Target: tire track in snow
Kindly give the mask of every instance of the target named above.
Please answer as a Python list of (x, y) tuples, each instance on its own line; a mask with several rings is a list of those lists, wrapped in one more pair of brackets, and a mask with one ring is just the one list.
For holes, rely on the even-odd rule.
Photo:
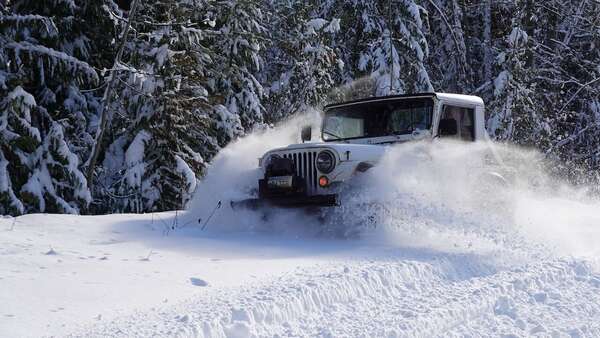
[[(480, 336), (486, 330), (469, 330), (469, 323), (484, 317), (493, 318), (510, 319), (510, 323), (505, 326), (507, 333), (514, 333), (518, 336), (533, 333), (540, 322), (528, 316), (536, 307), (545, 306), (545, 313), (552, 313), (552, 318), (546, 320), (551, 323), (562, 322), (562, 327), (570, 327), (574, 314), (584, 331), (597, 332), (589, 325), (600, 319), (600, 301), (598, 277), (594, 275), (586, 264), (566, 261), (554, 261), (540, 264), (529, 265), (520, 269), (500, 272), (494, 275), (444, 283), (425, 292), (406, 295), (394, 294), (381, 294), (360, 302), (354, 307), (373, 310), (367, 318), (363, 318), (362, 322), (368, 324), (358, 328), (352, 328), (352, 317), (335, 316), (331, 318), (321, 317), (320, 328), (334, 328), (327, 331), (333, 336), (361, 335), (395, 337), (424, 337), (449, 336), (455, 327), (464, 326), (463, 335)], [(571, 294), (566, 299), (554, 299), (558, 309), (568, 304), (573, 311), (548, 311), (546, 302), (548, 298), (561, 297), (559, 292)], [(497, 319), (494, 323), (486, 328), (501, 327)], [(529, 307), (522, 316), (519, 310), (525, 306)], [(585, 311), (576, 311), (580, 306), (588, 307)], [(368, 307), (369, 302), (377, 304), (377, 307)], [(557, 290), (557, 292), (542, 292), (547, 289)], [(538, 330), (548, 331), (543, 325)], [(530, 325), (532, 332), (525, 331)], [(532, 326), (528, 321), (537, 324)]]
[[(581, 318), (580, 323), (586, 331), (595, 332), (589, 323), (600, 320), (600, 280), (585, 263), (566, 260), (558, 260), (528, 265), (518, 269), (496, 271), (493, 265), (487, 265), (475, 256), (458, 256), (446, 255), (423, 261), (405, 259), (364, 262), (337, 262), (316, 266), (313, 271), (305, 270), (279, 279), (256, 289), (217, 292), (209, 297), (199, 298), (169, 309), (140, 314), (95, 328), (82, 336), (157, 336), (202, 337), (295, 336), (372, 336), (423, 337), (472, 334), (470, 323), (504, 323), (509, 330), (520, 327), (518, 310), (547, 290), (566, 288), (574, 295), (580, 295), (570, 300), (556, 300), (558, 309), (564, 304), (577, 305), (588, 310), (575, 313)], [(565, 321), (570, 314), (563, 309), (555, 311), (553, 321)], [(546, 292), (547, 297), (552, 298), (551, 292)]]

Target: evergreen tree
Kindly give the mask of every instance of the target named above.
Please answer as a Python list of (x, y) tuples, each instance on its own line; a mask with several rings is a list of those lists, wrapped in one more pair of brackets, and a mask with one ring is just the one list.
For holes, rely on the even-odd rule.
[[(3, 132), (5, 144), (3, 158), (8, 160), (3, 178), (12, 182), (3, 182), (5, 192), (10, 186), (13, 191), (9, 195), (22, 199), (22, 208), (4, 207), (12, 212), (77, 212), (86, 209), (91, 200), (86, 181), (80, 174), (80, 157), (87, 149), (88, 122), (94, 118), (96, 102), (92, 94), (85, 94), (80, 88), (97, 86), (99, 81), (96, 71), (85, 60), (91, 57), (90, 46), (91, 39), (84, 35), (83, 31), (84, 9), (89, 9), (91, 5), (80, 6), (73, 1), (62, 0), (49, 3), (36, 1), (18, 0), (10, 3), (0, 19), (0, 96), (4, 98), (2, 105), (2, 114), (10, 121), (15, 119), (20, 122), (16, 125), (7, 123)], [(19, 126), (30, 125), (27, 130), (36, 132), (19, 133)], [(95, 2), (95, 6), (100, 6), (100, 2)]]
[[(467, 46), (465, 34), (463, 27), (463, 10), (457, 0), (432, 0), (425, 3), (428, 15), (426, 19), (427, 39), (431, 45), (429, 57), (427, 61), (427, 70), (436, 88), (442, 88), (449, 92), (464, 92), (472, 89), (472, 71), (479, 69), (475, 67), (468, 67), (467, 58)], [(476, 44), (482, 51), (484, 47), (479, 39), (473, 39), (469, 45)], [(483, 59), (481, 54), (478, 58), (470, 59), (471, 63)], [(489, 60), (490, 65), (494, 60)]]
[(274, 122), (298, 112), (305, 111), (307, 107), (320, 105), (340, 80), (344, 64), (331, 46), (338, 35), (340, 28), (340, 22), (339, 18), (333, 18), (329, 21), (318, 17), (318, 7), (308, 5), (302, 1), (291, 0), (289, 1), (275, 1), (272, 5), (275, 18), (272, 27), (271, 44), (265, 54), (272, 64), (261, 76), (262, 81), (267, 83), (267, 90), (268, 98), (265, 105), (269, 122)]
[(428, 91), (434, 90), (424, 64), (429, 53), (429, 48), (424, 34), (422, 16), (422, 8), (415, 2), (410, 0), (396, 1), (382, 1), (350, 0), (327, 3), (323, 4), (323, 18), (340, 18), (341, 33), (334, 47), (342, 57), (345, 66), (344, 82), (349, 83), (364, 76), (370, 77), (374, 82), (372, 95), (383, 95), (391, 93), (404, 93)]
[(271, 14), (265, 12), (265, 7), (261, 7), (261, 2), (254, 0), (227, 0), (214, 4), (211, 10), (209, 19), (214, 23), (214, 27), (211, 42), (214, 51), (218, 51), (215, 55), (215, 89), (221, 96), (221, 106), (217, 108), (218, 116), (220, 120), (219, 126), (225, 137), (219, 140), (224, 144), (245, 132), (261, 126), (265, 120), (265, 110), (261, 100), (265, 98), (264, 88), (256, 77), (264, 65), (261, 52), (265, 49), (267, 39), (266, 16)]
[[(580, 183), (590, 185), (600, 183), (600, 21), (600, 4), (596, 1), (521, 0), (497, 1), (418, 0), (262, 1), (157, 0), (140, 1), (140, 15), (131, 15), (127, 0), (120, 1), (121, 9), (111, 0), (10, 0), (0, 7), (0, 212), (14, 214), (29, 212), (136, 212), (182, 208), (193, 192), (197, 180), (218, 150), (240, 136), (332, 99), (339, 99), (432, 90), (481, 95), (487, 104), (488, 130), (496, 140), (536, 147), (562, 164), (555, 167), (558, 173)], [(130, 15), (134, 26), (121, 61), (115, 63), (117, 44)], [(106, 133), (99, 140), (99, 162), (87, 167), (102, 116), (107, 117)], [(117, 82), (110, 101), (102, 98), (109, 77)], [(92, 168), (94, 204), (82, 170)], [(101, 111), (104, 103), (110, 103), (104, 116)]]
[(515, 26), (510, 34), (506, 39), (507, 46), (504, 53), (498, 55), (497, 62), (502, 70), (494, 81), (494, 93), (495, 99), (490, 107), (491, 114), (487, 128), (491, 135), (500, 140), (507, 140), (526, 145), (533, 145), (541, 139), (544, 130), (540, 128), (542, 118), (535, 106), (535, 85), (532, 80), (532, 70), (527, 67), (527, 59), (530, 46), (529, 35), (519, 27)]
[(196, 176), (201, 175), (206, 164), (205, 158), (211, 158), (219, 148), (215, 135), (216, 126), (213, 117), (213, 105), (208, 98), (210, 86), (207, 79), (213, 78), (213, 74), (209, 74), (207, 64), (212, 62), (212, 54), (205, 45), (205, 26), (206, 5), (200, 2), (186, 3), (170, 0), (159, 0), (144, 3), (135, 19), (137, 35), (128, 48), (128, 64), (124, 66), (119, 98), (111, 109), (118, 111), (121, 105), (127, 113), (114, 119), (109, 138), (114, 140), (104, 155), (100, 194), (105, 197), (105, 203), (123, 212), (182, 209), (196, 188)]
[(38, 106), (33, 96), (20, 87), (15, 87), (0, 103), (1, 118), (0, 129), (0, 193), (3, 213), (16, 214), (37, 212), (78, 213), (92, 201), (84, 178), (78, 167), (79, 162), (77, 156), (73, 154), (66, 144), (62, 126), (53, 120), (43, 107)]

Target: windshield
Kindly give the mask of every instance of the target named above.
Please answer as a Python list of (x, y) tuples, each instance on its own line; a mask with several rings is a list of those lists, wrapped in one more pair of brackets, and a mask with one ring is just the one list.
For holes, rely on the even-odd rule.
[(328, 141), (394, 135), (409, 134), (416, 130), (426, 130), (431, 128), (433, 108), (433, 98), (427, 98), (411, 99), (399, 98), (397, 99), (367, 102), (332, 108), (326, 111), (322, 129), (322, 136), (324, 141)]

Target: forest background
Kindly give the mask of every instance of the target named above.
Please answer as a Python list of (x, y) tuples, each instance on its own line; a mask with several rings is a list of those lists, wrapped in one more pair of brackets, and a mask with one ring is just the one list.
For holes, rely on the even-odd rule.
[(434, 91), (479, 95), (486, 101), (488, 134), (495, 140), (537, 149), (552, 165), (553, 173), (593, 193), (600, 190), (600, 6), (599, 0), (308, 0), (244, 0), (117, 0), (4, 0), (0, 2), (0, 214), (16, 215), (36, 212), (89, 214), (170, 210), (184, 208), (211, 159), (230, 142), (252, 131), (268, 128), (290, 116), (338, 100), (369, 96)]

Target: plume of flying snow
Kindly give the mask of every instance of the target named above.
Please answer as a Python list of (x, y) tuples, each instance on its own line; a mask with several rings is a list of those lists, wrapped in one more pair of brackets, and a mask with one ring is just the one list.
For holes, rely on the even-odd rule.
[[(300, 142), (300, 127), (306, 125), (312, 125), (314, 138), (319, 127), (319, 113), (313, 110), (288, 120), (274, 128), (259, 130), (232, 143), (225, 148), (215, 157), (202, 181), (198, 184), (194, 198), (189, 204), (185, 223), (196, 223), (200, 226), (206, 225), (208, 229), (216, 231), (236, 231), (259, 230), (265, 228), (265, 215), (259, 212), (240, 210), (232, 211), (230, 201), (238, 201), (257, 196), (257, 181), (263, 175), (258, 166), (259, 158), (272, 149)], [(275, 226), (281, 229), (286, 228), (288, 224), (285, 216), (278, 217), (286, 213), (278, 213), (269, 220), (267, 227), (273, 226), (282, 220), (283, 224)], [(223, 207), (217, 209), (219, 201)]]
[[(584, 192), (568, 186), (545, 173), (543, 157), (536, 152), (488, 142), (468, 143), (435, 140), (389, 146), (384, 157), (377, 166), (347, 182), (342, 198), (342, 206), (310, 214), (296, 210), (232, 210), (228, 202), (256, 196), (257, 181), (263, 173), (258, 169), (258, 159), (268, 150), (299, 142), (299, 130), (301, 125), (312, 124), (318, 129), (319, 113), (314, 112), (293, 118), (272, 129), (258, 131), (240, 139), (224, 149), (214, 160), (204, 180), (200, 183), (187, 213), (187, 222), (198, 222), (214, 232), (256, 232), (321, 235), (360, 238), (377, 241), (382, 244), (404, 247), (415, 246), (431, 250), (490, 253), (498, 250), (542, 254), (600, 255), (600, 202), (592, 199)], [(220, 200), (222, 204), (221, 209), (216, 208)]]
[(346, 232), (351, 231), (408, 246), (423, 246), (438, 250), (494, 250), (501, 247), (513, 250), (522, 250), (551, 253), (598, 256), (600, 249), (596, 243), (600, 243), (600, 201), (592, 199), (586, 192), (573, 188), (546, 174), (544, 168), (547, 164), (539, 153), (508, 146), (490, 143), (465, 143), (436, 141), (391, 146), (380, 164), (348, 184), (343, 196), (342, 207), (333, 212), (334, 216), (328, 219), (329, 227), (341, 227)]

